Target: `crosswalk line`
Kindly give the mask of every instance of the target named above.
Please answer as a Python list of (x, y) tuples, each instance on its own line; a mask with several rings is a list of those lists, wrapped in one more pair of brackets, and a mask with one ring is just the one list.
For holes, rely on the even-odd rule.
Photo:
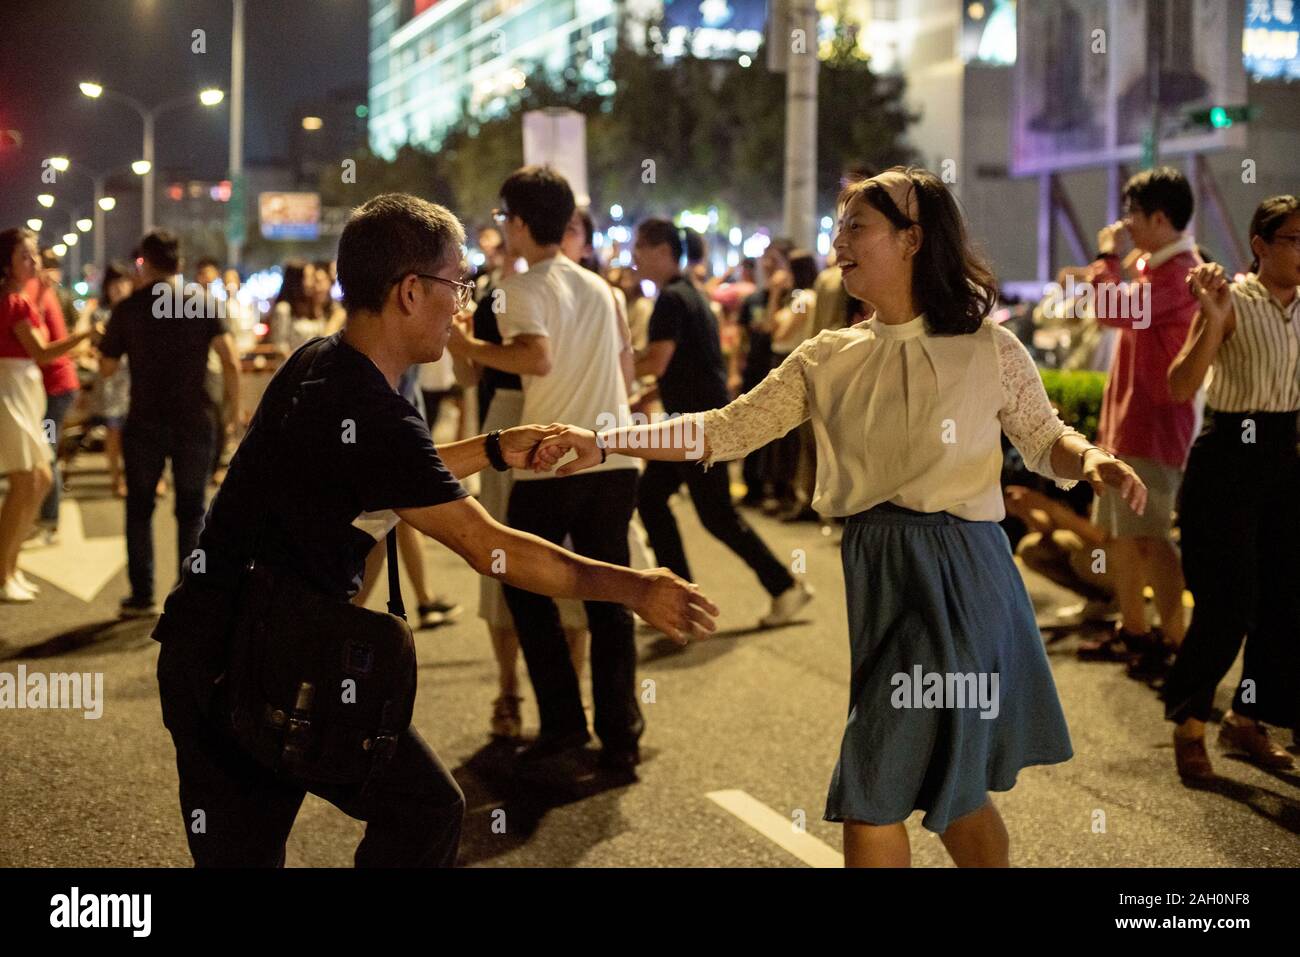
[(705, 794), (709, 799), (807, 865), (820, 868), (842, 868), (844, 864), (843, 856), (818, 838), (795, 829), (790, 819), (778, 813), (742, 790), (721, 790)]

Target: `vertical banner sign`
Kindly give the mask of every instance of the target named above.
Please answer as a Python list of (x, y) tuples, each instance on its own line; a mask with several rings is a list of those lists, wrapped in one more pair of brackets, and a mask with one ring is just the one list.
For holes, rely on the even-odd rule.
[(246, 196), (244, 176), (242, 171), (231, 177), (231, 189), (228, 207), (227, 241), (232, 245), (242, 245), (246, 240)]
[(549, 108), (525, 113), (523, 117), (523, 152), (525, 165), (548, 165), (567, 179), (573, 191), (578, 207), (590, 206), (588, 185), (585, 116), (575, 111), (561, 108)]

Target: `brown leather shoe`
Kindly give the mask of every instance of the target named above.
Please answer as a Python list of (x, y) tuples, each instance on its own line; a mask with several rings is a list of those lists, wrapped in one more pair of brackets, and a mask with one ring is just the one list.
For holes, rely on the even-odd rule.
[(1207, 754), (1203, 737), (1193, 738), (1181, 736), (1175, 733), (1173, 738), (1175, 756), (1178, 773), (1181, 778), (1193, 780), (1207, 780), (1215, 777), (1213, 769)]
[(1248, 724), (1239, 724), (1225, 720), (1221, 723), (1218, 741), (1221, 749), (1245, 753), (1253, 763), (1266, 768), (1285, 769), (1294, 768), (1294, 758), (1283, 748), (1270, 740), (1267, 730), (1261, 725), (1252, 721)]

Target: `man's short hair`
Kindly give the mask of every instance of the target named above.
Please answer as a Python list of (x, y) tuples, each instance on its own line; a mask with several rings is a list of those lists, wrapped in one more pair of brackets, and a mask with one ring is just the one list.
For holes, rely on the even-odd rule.
[(1190, 185), (1183, 173), (1172, 167), (1164, 166), (1140, 172), (1129, 179), (1124, 188), (1123, 197), (1149, 217), (1158, 211), (1163, 212), (1175, 230), (1182, 231), (1190, 221), (1194, 208), (1194, 199)]
[(178, 272), (180, 267), (180, 238), (169, 229), (156, 229), (144, 235), (135, 253), (148, 264), (158, 270), (172, 274)]
[(408, 194), (388, 193), (373, 198), (354, 211), (347, 221), (339, 241), (337, 260), (337, 279), (342, 288), (344, 303), (349, 310), (378, 312), (382, 309), (389, 287), (411, 272), (432, 273), (460, 257), (465, 235), (460, 221), (446, 208)]
[(685, 248), (681, 230), (669, 220), (661, 218), (649, 218), (640, 222), (637, 227), (637, 234), (646, 245), (668, 245), (674, 262), (680, 264)]
[(210, 256), (204, 256), (195, 261), (194, 267), (196, 272), (203, 270), (206, 267), (210, 267), (220, 272), (220, 263), (214, 258)]
[(511, 174), (501, 186), (500, 196), (507, 214), (519, 216), (528, 228), (534, 241), (540, 245), (557, 244), (561, 242), (568, 224), (576, 208), (575, 198), (569, 183), (561, 174), (546, 166), (524, 166)]

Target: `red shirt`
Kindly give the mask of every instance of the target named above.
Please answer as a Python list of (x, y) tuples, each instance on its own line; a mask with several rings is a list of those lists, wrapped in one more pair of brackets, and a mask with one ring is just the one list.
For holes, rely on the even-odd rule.
[(14, 333), (14, 326), (22, 321), (35, 328), (42, 328), (43, 324), (40, 316), (33, 305), (22, 294), (11, 294), (0, 297), (0, 358), (16, 358), (31, 359), (30, 355)]
[[(1118, 339), (1104, 395), (1098, 431), (1098, 444), (1122, 458), (1126, 455), (1152, 459), (1183, 470), (1193, 437), (1195, 413), (1193, 400), (1175, 402), (1169, 394), (1167, 376), (1170, 365), (1184, 344), (1198, 304), (1185, 282), (1188, 271), (1201, 262), (1187, 239), (1155, 254), (1152, 258), (1158, 265), (1149, 265), (1135, 282), (1125, 282), (1118, 257), (1108, 256), (1097, 262), (1093, 274), (1097, 320), (1118, 330)], [(1121, 295), (1108, 295), (1104, 284), (1119, 284)]]
[[(67, 338), (66, 322), (58, 297), (53, 288), (42, 285), (38, 279), (31, 279), (27, 285), (25, 292), (28, 298), (35, 304), (42, 317), (48, 342), (52, 344)], [(78, 389), (80, 384), (73, 361), (65, 354), (41, 367), (46, 394), (50, 396), (63, 395)]]

